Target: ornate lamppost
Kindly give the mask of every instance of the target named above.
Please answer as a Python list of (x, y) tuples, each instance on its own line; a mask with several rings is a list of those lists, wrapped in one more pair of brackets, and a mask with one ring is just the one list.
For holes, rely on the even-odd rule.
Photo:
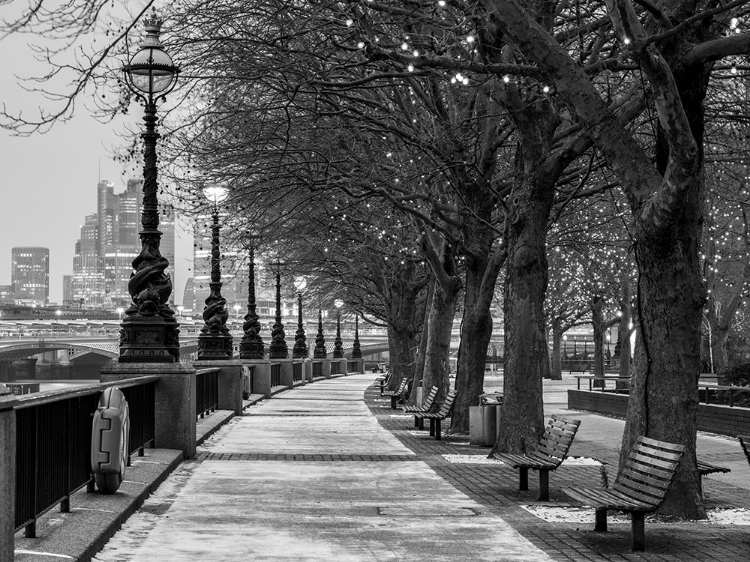
[(339, 359), (344, 357), (343, 344), (341, 338), (341, 317), (340, 310), (344, 303), (342, 300), (338, 299), (333, 303), (337, 309), (337, 328), (336, 337), (334, 343), (333, 358), (337, 358)]
[(269, 347), (269, 359), (284, 359), (288, 358), (288, 347), (285, 340), (284, 326), (281, 320), (281, 292), (280, 269), (281, 264), (277, 263), (276, 278), (276, 299), (275, 322), (272, 329), (272, 341)]
[(226, 323), (229, 316), (226, 301), (221, 294), (220, 250), (219, 237), (220, 226), (219, 221), (218, 204), (224, 201), (228, 195), (228, 189), (221, 187), (209, 187), (202, 190), (207, 199), (213, 203), (213, 216), (211, 250), (211, 271), (210, 292), (206, 300), (203, 313), (204, 325), (198, 338), (198, 360), (226, 360), (231, 359), (233, 354), (232, 337)]
[(306, 338), (303, 321), (302, 304), (302, 292), (306, 285), (306, 281), (303, 276), (294, 281), (296, 290), (297, 288), (298, 306), (298, 327), (295, 336), (295, 343), (293, 349), (293, 358), (307, 358), (308, 354), (308, 346), (306, 342)]
[(254, 262), (254, 248), (250, 245), (249, 253), (248, 311), (244, 318), (243, 328), (244, 334), (240, 344), (240, 359), (263, 359), (264, 355), (264, 345), (262, 339), (259, 334), (260, 330), (259, 318), (256, 312), (255, 285)]
[(315, 345), (313, 355), (314, 359), (324, 359), (327, 357), (327, 353), (325, 345), (325, 341), (323, 332), (322, 313), (320, 306), (319, 307), (318, 330), (315, 341)]
[(358, 316), (355, 316), (355, 332), (352, 351), (351, 355), (352, 359), (358, 359), (362, 358), (361, 346), (359, 341), (358, 334)]
[(160, 254), (161, 233), (159, 228), (156, 143), (159, 135), (156, 131), (156, 101), (163, 99), (174, 88), (179, 70), (160, 43), (159, 36), (162, 22), (153, 15), (144, 21), (147, 35), (130, 61), (123, 69), (127, 86), (145, 105), (145, 131), (141, 134), (144, 144), (144, 168), (143, 203), (141, 219), (142, 229), (139, 234), (143, 249), (132, 263), (134, 271), (127, 288), (133, 301), (121, 322), (119, 363), (142, 362), (153, 362), (166, 363), (179, 362), (179, 326), (168, 303), (172, 288), (171, 278), (165, 272), (169, 261)]

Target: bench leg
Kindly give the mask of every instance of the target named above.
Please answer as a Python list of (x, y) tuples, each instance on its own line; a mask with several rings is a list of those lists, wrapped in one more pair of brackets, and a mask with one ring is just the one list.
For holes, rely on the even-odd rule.
[(631, 512), (632, 542), (632, 551), (645, 551), (645, 526), (644, 524), (645, 512)]
[(391, 409), (396, 409), (398, 396), (391, 396)]
[(418, 428), (421, 430), (424, 430), (424, 420), (423, 418), (419, 418)]
[(528, 468), (524, 467), (519, 467), (519, 490), (523, 491), (528, 490)]
[(430, 431), (429, 435), (432, 436), (436, 435), (435, 434), (435, 421), (434, 419), (430, 419)]
[(597, 509), (595, 512), (595, 526), (594, 531), (601, 532), (607, 532), (607, 509)]
[(438, 417), (438, 419), (435, 419), (435, 439), (437, 440), (441, 440), (441, 421)]
[(414, 427), (419, 428), (419, 419), (415, 414), (414, 423)]
[(549, 501), (549, 471), (544, 469), (539, 469), (539, 494), (538, 501)]

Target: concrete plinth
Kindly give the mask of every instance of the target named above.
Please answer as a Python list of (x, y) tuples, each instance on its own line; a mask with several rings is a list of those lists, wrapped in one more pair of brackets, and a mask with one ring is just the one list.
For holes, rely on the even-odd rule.
[(194, 366), (183, 363), (113, 363), (104, 366), (101, 371), (101, 381), (106, 382), (147, 375), (157, 375), (160, 379), (156, 385), (155, 408), (155, 447), (182, 450), (184, 458), (193, 458), (196, 452), (196, 434), (195, 397), (196, 387)]
[(12, 561), (14, 557), (15, 498), (16, 438), (16, 417), (14, 408), (18, 401), (15, 397), (7, 395), (0, 395), (0, 451), (4, 451), (0, 458), (0, 506), (0, 561)]
[(281, 385), (285, 386), (291, 389), (294, 387), (293, 374), (293, 364), (292, 360), (280, 360), (281, 366), (280, 381)]
[(303, 361), (303, 380), (307, 382), (312, 382), (313, 378), (312, 363), (308, 358)]
[(266, 360), (241, 360), (243, 364), (253, 366), (252, 383), (253, 393), (262, 395), (266, 398), (271, 398), (271, 372), (270, 361)]
[(219, 388), (218, 395), (218, 409), (234, 411), (235, 415), (241, 415), (243, 406), (242, 399), (242, 392), (243, 360), (199, 360), (192, 362), (193, 367), (197, 370), (209, 368), (219, 368), (218, 381)]

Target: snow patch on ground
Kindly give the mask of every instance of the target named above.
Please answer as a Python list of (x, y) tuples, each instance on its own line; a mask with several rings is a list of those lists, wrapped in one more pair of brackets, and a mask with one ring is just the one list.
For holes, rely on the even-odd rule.
[(498, 460), (487, 457), (483, 455), (473, 455), (451, 454), (443, 454), (442, 457), (449, 462), (453, 464), (505, 464)]
[(604, 463), (596, 459), (584, 457), (568, 457), (563, 461), (562, 465), (571, 466), (600, 466)]
[[(533, 515), (551, 523), (594, 524), (595, 516), (593, 508), (587, 507), (536, 505), (519, 505)], [(708, 510), (708, 520), (698, 521), (704, 524), (737, 525), (750, 526), (750, 509), (740, 508), (717, 508)], [(629, 523), (631, 517), (627, 514), (609, 511), (607, 519), (611, 523)], [(669, 523), (669, 521), (660, 520), (659, 523)]]

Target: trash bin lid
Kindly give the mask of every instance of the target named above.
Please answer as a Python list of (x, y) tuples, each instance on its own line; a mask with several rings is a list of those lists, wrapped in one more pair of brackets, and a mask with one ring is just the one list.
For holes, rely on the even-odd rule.
[(486, 393), (480, 395), (480, 405), (498, 405), (502, 404), (503, 400), (503, 393)]

